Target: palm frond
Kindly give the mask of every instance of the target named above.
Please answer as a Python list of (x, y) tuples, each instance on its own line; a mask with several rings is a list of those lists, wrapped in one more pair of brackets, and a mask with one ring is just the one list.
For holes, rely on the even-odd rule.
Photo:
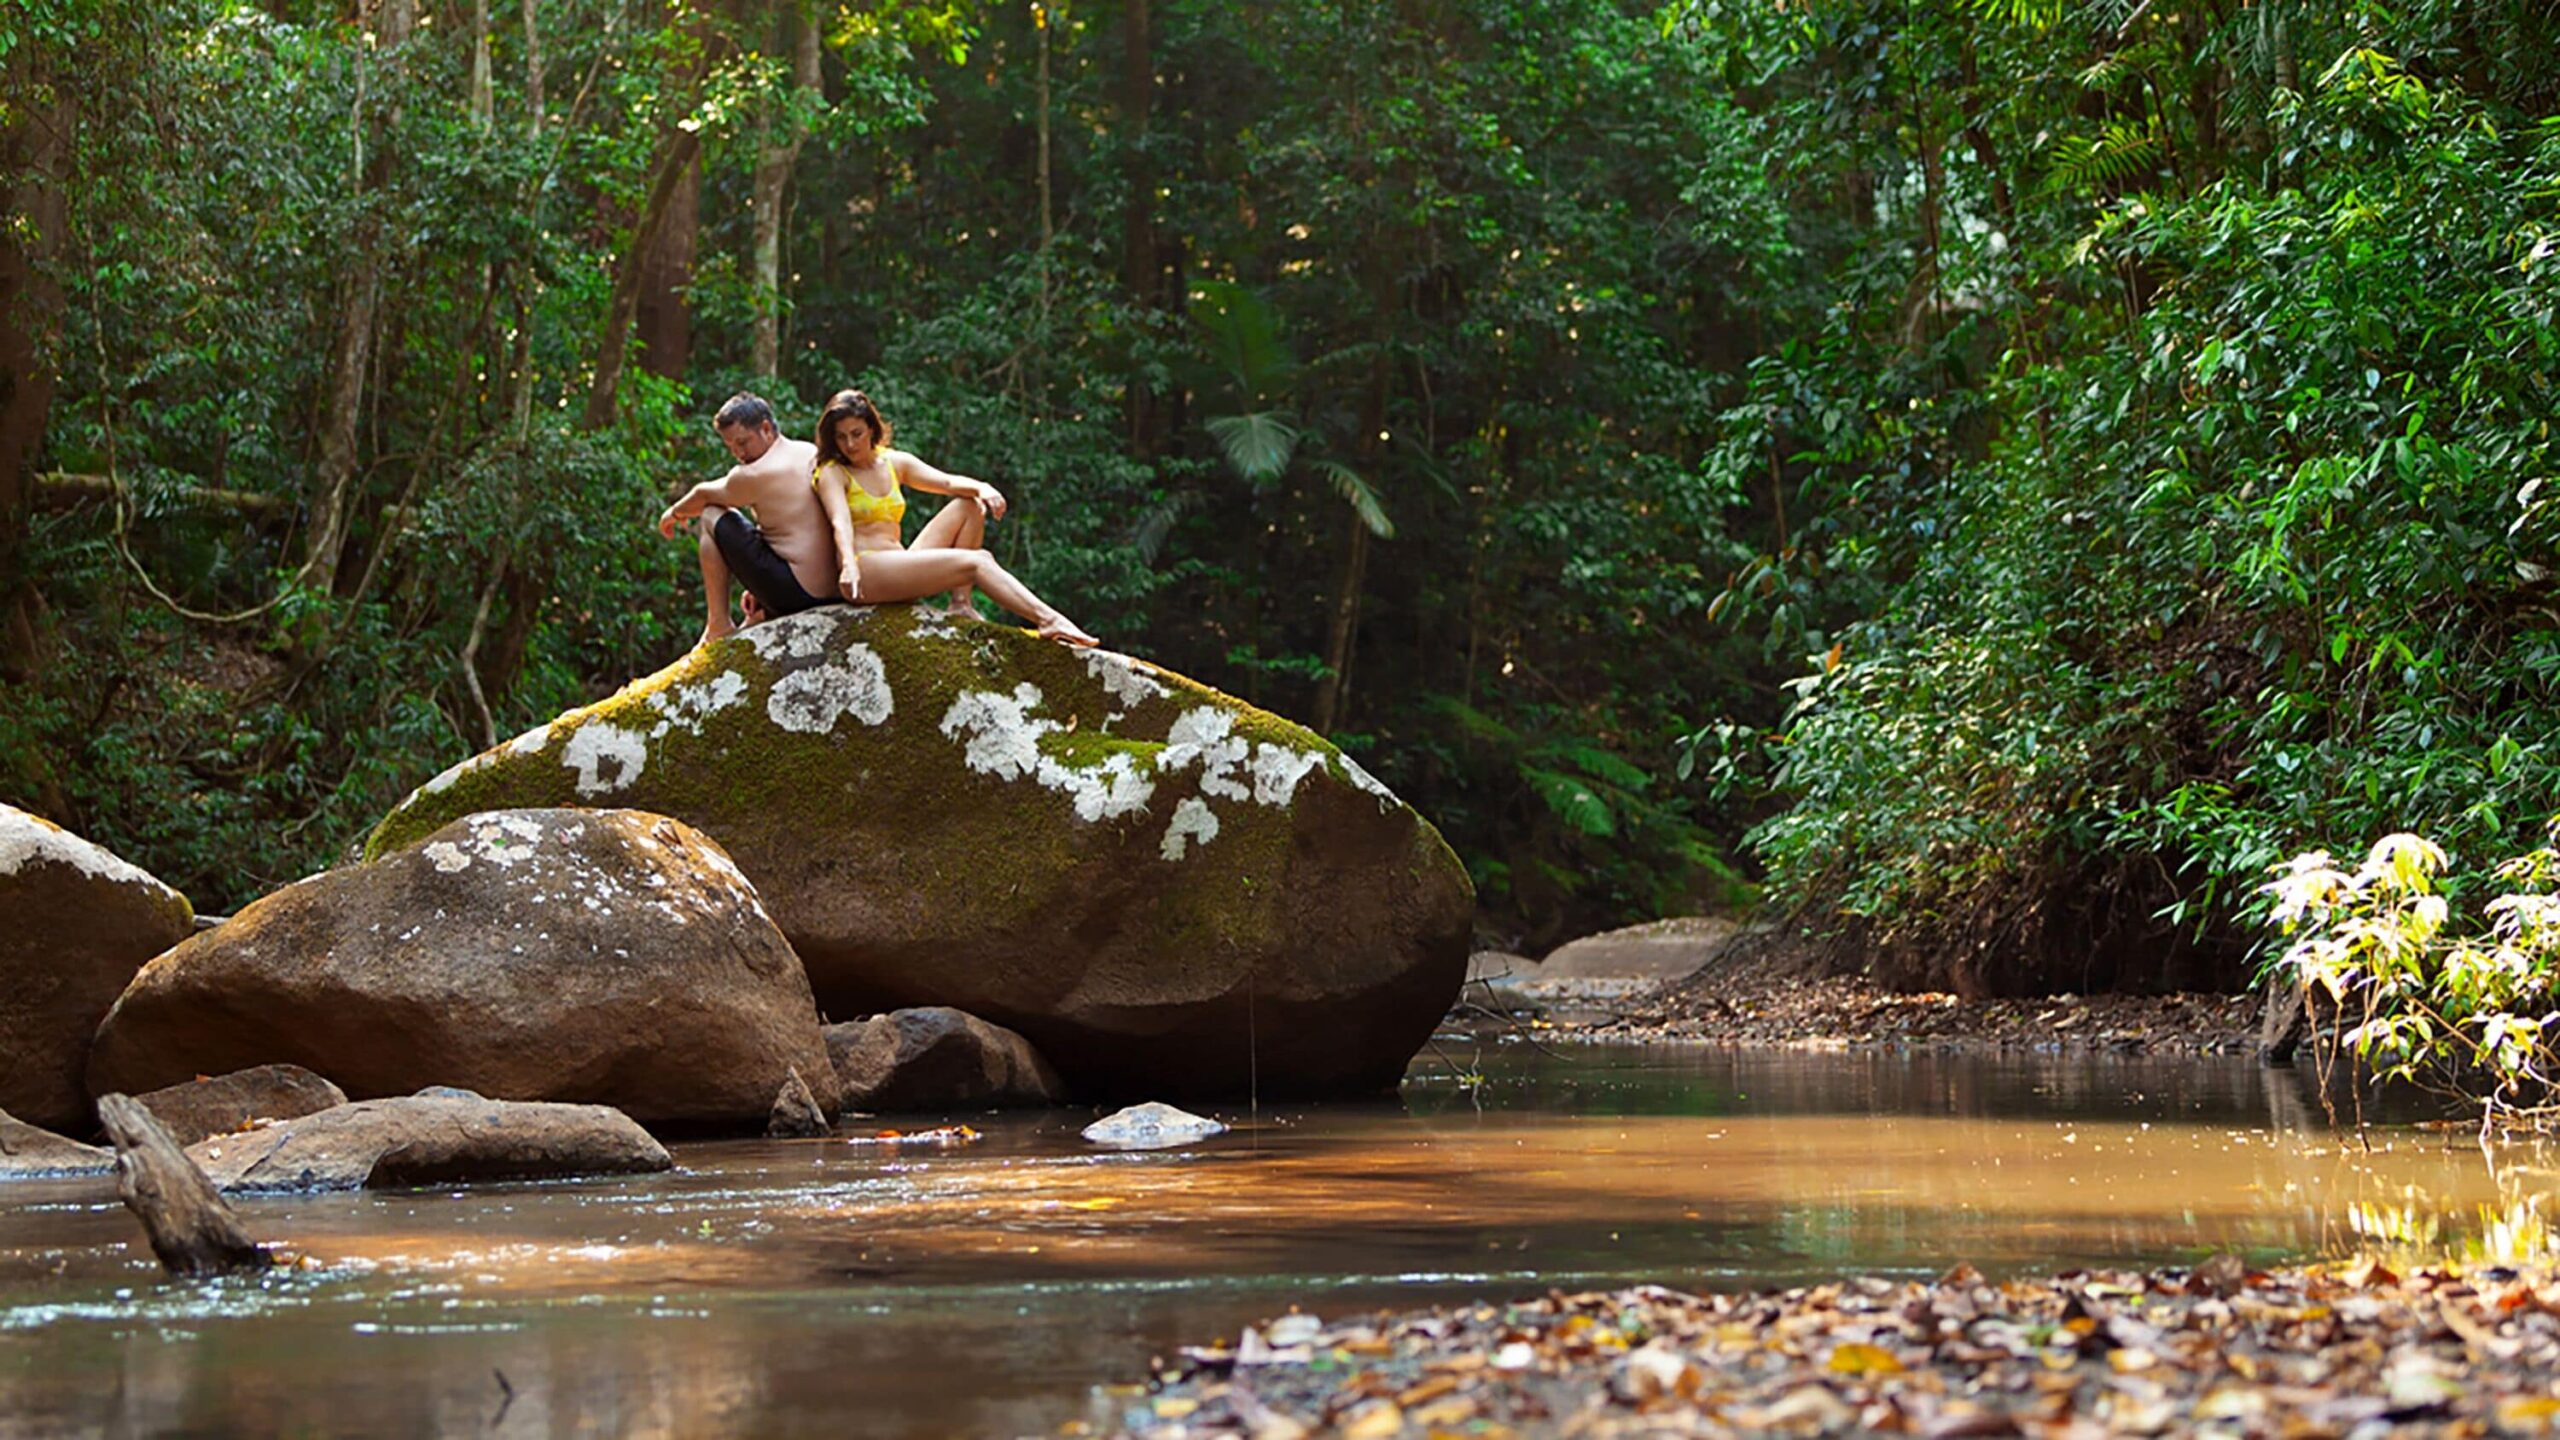
[(1300, 439), (1300, 432), (1275, 411), (1258, 411), (1239, 415), (1212, 417), (1203, 424), (1218, 441), (1230, 465), (1244, 478), (1255, 485), (1266, 485), (1276, 481), (1287, 471)]
[(1279, 337), (1278, 317), (1268, 302), (1244, 286), (1224, 281), (1203, 281), (1194, 285), (1191, 314), (1207, 338), (1213, 358), (1236, 382), (1240, 399), (1247, 403), (1285, 388), (1296, 366)]
[(1128, 536), (1127, 543), (1144, 564), (1152, 565), (1158, 559), (1173, 527), (1183, 514), (1199, 505), (1201, 497), (1197, 491), (1179, 490), (1168, 495), (1139, 515)]
[(1394, 526), (1376, 492), (1367, 481), (1349, 466), (1337, 460), (1323, 459), (1313, 462), (1315, 469), (1327, 476), (1340, 496), (1355, 510), (1364, 526), (1380, 539), (1394, 539)]

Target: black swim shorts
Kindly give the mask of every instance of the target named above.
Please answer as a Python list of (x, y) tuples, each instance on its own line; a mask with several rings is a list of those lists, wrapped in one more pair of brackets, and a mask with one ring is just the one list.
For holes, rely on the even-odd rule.
[(734, 577), (755, 595), (769, 616), (783, 616), (830, 603), (841, 603), (839, 596), (813, 597), (800, 583), (790, 564), (775, 551), (760, 528), (735, 509), (725, 510), (713, 527), (713, 539)]

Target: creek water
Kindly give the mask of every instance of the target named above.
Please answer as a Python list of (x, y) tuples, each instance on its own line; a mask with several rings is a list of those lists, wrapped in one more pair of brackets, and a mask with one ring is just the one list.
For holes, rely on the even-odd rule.
[(2385, 1238), (2457, 1243), (2541, 1171), (2513, 1159), (2495, 1176), (2466, 1135), (2384, 1127), (2368, 1148), (2327, 1129), (2297, 1078), (2237, 1060), (2009, 1058), (1580, 1046), (1549, 1053), (1511, 1044), (1458, 1055), (1466, 1082), (1427, 1051), (1396, 1102), (1220, 1110), (1238, 1129), (1191, 1148), (1114, 1154), (1080, 1141), (1089, 1112), (966, 1116), (983, 1138), (951, 1149), (831, 1140), (678, 1144), (675, 1174), (620, 1181), (245, 1200), (252, 1231), (316, 1259), (319, 1268), (243, 1281), (165, 1283), (105, 1180), (0, 1186), (0, 1434), (734, 1435), (1053, 1434), (1067, 1420), (1116, 1413), (1101, 1385), (1143, 1378), (1149, 1359), (1298, 1305), (1321, 1314), (1654, 1281), (1700, 1289), (1868, 1274), (1931, 1276), (1961, 1258), (1993, 1273), (2184, 1261), (2227, 1248), (2266, 1260), (2349, 1251)]

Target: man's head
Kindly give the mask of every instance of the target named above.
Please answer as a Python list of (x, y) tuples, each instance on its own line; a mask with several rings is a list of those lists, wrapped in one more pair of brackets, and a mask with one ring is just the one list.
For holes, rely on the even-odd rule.
[(763, 398), (741, 391), (725, 402), (715, 417), (715, 429), (734, 459), (741, 464), (747, 464), (761, 457), (780, 437), (772, 408)]

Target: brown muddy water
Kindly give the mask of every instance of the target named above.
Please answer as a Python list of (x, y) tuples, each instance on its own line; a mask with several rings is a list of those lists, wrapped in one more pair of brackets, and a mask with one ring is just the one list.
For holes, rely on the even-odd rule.
[(1238, 1130), (1189, 1149), (1100, 1152), (1077, 1137), (1090, 1112), (965, 1117), (985, 1138), (960, 1150), (916, 1151), (834, 1140), (679, 1144), (677, 1174), (623, 1181), (246, 1201), (254, 1232), (317, 1258), (323, 1268), (251, 1281), (165, 1283), (107, 1181), (0, 1186), (0, 1434), (853, 1436), (1050, 1434), (1079, 1418), (1107, 1425), (1124, 1401), (1099, 1386), (1144, 1377), (1149, 1357), (1298, 1305), (1319, 1314), (1647, 1281), (1715, 1289), (1867, 1273), (1933, 1275), (1961, 1258), (1992, 1272), (2171, 1262), (2232, 1248), (2263, 1259), (2342, 1253), (2391, 1237), (2458, 1245), (2547, 1177), (2528, 1157), (2508, 1157), (2495, 1177), (2466, 1136), (2385, 1128), (2369, 1151), (2326, 1130), (2296, 1079), (2237, 1060), (1940, 1057), (1580, 1046), (1549, 1054), (1507, 1045), (1456, 1056), (1472, 1084), (1427, 1052), (1397, 1103), (1220, 1111)]

